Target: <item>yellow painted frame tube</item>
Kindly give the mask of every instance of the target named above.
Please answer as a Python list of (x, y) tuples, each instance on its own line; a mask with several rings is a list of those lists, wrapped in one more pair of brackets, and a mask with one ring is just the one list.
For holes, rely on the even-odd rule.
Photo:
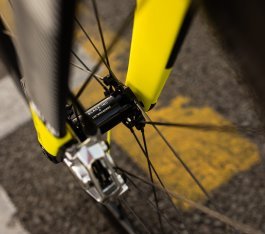
[(178, 37), (186, 15), (191, 4), (191, 0), (137, 0), (134, 22), (128, 71), (126, 79), (126, 85), (132, 89), (139, 101), (143, 103), (145, 111), (149, 110), (152, 105), (156, 103), (167, 79), (171, 71), (171, 67), (167, 66), (174, 44)]

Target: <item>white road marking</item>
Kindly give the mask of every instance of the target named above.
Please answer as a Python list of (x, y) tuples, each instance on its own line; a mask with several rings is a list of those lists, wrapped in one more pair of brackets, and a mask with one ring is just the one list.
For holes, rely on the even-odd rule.
[(28, 233), (22, 226), (15, 217), (16, 212), (16, 208), (15, 207), (8, 196), (4, 189), (0, 186), (0, 233), (3, 234), (28, 234)]
[[(26, 105), (12, 81), (10, 77), (6, 76), (0, 80), (0, 134), (0, 139), (4, 138), (8, 134), (14, 131), (21, 125), (30, 119), (30, 114)], [(0, 185), (0, 234), (26, 234), (28, 233), (14, 216), (16, 212), (16, 209), (14, 205), (3, 188)]]
[(30, 119), (30, 114), (26, 104), (22, 97), (21, 97), (12, 80), (10, 77), (6, 76), (0, 80), (0, 101), (1, 99), (0, 106), (0, 139), (4, 138), (3, 137), (17, 129), (17, 127), (21, 125)]

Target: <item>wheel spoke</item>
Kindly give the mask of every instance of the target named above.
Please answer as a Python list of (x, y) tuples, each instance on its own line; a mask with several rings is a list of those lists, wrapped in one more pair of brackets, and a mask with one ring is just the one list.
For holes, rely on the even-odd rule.
[(100, 35), (101, 40), (104, 52), (105, 57), (108, 67), (110, 67), (110, 64), (107, 51), (106, 46), (106, 45), (102, 29), (100, 21), (99, 16), (98, 8), (95, 0), (92, 0), (92, 4), (94, 9), (95, 16), (97, 21), (98, 28)]
[(259, 135), (264, 135), (264, 131), (265, 132), (262, 128), (257, 128), (249, 126), (240, 126), (226, 125), (222, 125), (202, 124), (198, 123), (196, 124), (182, 123), (162, 122), (145, 121), (144, 123), (150, 125), (158, 126), (171, 127), (182, 128), (186, 128), (194, 130), (207, 131), (213, 131), (229, 133), (233, 134), (237, 134), (239, 130), (241, 132), (242, 132), (246, 134)]
[[(90, 72), (90, 74), (92, 73), (91, 69), (87, 66), (81, 58), (72, 50), (73, 51), (71, 51), (75, 58), (84, 66), (86, 70)], [(108, 90), (106, 86), (104, 84), (99, 77), (94, 74), (93, 77), (93, 78), (97, 79), (96, 80), (104, 89), (105, 90), (107, 91)]]
[[(76, 64), (77, 63), (70, 62), (70, 65), (77, 68), (78, 69), (79, 69), (89, 74), (92, 72), (90, 71), (89, 71), (86, 69)], [(95, 75), (98, 79), (102, 80), (104, 78), (102, 76), (98, 75), (95, 74), (94, 77)]]
[[(149, 155), (144, 132), (144, 129), (141, 129), (142, 136), (144, 144), (145, 154), (145, 156), (147, 160), (149, 174), (151, 182), (154, 183), (152, 170), (151, 167)], [(156, 188), (153, 185), (152, 188), (154, 196), (157, 212), (159, 222), (161, 233), (164, 233), (164, 228), (162, 222), (161, 215), (159, 207), (159, 202), (157, 196)]]
[(87, 39), (95, 50), (98, 55), (99, 56), (101, 60), (105, 65), (109, 71), (110, 73), (111, 71), (111, 69), (109, 65), (108, 65), (103, 57), (97, 48), (95, 44), (84, 28), (81, 23), (79, 19), (75, 17), (75, 21), (80, 28), (82, 32), (83, 32)]

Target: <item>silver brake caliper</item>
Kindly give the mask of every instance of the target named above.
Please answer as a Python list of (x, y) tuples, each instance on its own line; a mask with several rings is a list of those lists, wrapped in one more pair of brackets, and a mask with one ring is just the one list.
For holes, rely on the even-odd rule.
[(96, 137), (91, 137), (81, 144), (77, 146), (74, 146), (68, 150), (65, 154), (64, 162), (66, 164), (77, 179), (85, 191), (94, 198), (97, 202), (104, 202), (116, 197), (117, 197), (126, 191), (128, 188), (123, 179), (121, 175), (117, 173), (114, 169), (115, 166), (111, 156), (108, 152), (108, 148), (107, 144), (103, 141), (98, 141)]

